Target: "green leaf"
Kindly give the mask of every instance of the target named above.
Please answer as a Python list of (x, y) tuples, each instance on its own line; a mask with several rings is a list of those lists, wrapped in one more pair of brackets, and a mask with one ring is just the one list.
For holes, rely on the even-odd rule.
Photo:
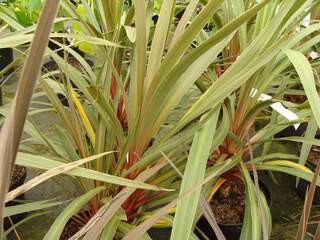
[[(91, 25), (95, 27), (95, 30), (100, 32), (101, 31), (100, 28), (98, 21), (98, 20), (95, 15), (93, 10), (91, 9), (87, 0), (81, 0), (82, 3), (85, 11), (84, 16), (87, 17), (87, 18)], [(80, 5), (79, 3), (78, 7)]]
[(40, 11), (42, 4), (42, 0), (29, 0), (28, 7), (29, 5), (29, 10), (32, 11)]
[(135, 75), (133, 79), (134, 79), (134, 96), (135, 102), (134, 109), (138, 114), (141, 109), (141, 103), (142, 105), (144, 82), (146, 69), (145, 68), (147, 58), (146, 53), (147, 46), (146, 25), (146, 17), (145, 0), (135, 0), (135, 13), (136, 29), (136, 33), (137, 37), (135, 42), (134, 63), (135, 70), (134, 71)]
[(21, 25), (23, 25), (25, 27), (31, 26), (33, 23), (29, 13), (22, 10), (16, 10), (15, 13), (17, 18)]
[(166, 42), (168, 34), (170, 30), (172, 18), (172, 14), (174, 10), (176, 1), (174, 0), (166, 0), (162, 6), (159, 18), (156, 27), (152, 42), (151, 51), (149, 57), (149, 61), (146, 76), (145, 84), (146, 90), (149, 85), (151, 80), (154, 76), (159, 67), (162, 60)]
[(116, 233), (120, 222), (121, 222), (120, 218), (116, 215), (114, 215), (111, 220), (110, 220), (105, 228), (101, 234), (100, 239), (101, 240), (105, 240), (114, 239), (114, 237)]
[[(280, 51), (282, 44), (283, 43), (279, 42), (276, 44), (266, 52), (259, 56), (254, 58), (247, 56), (240, 58), (234, 63), (231, 66), (218, 80), (214, 82), (211, 86), (197, 101), (188, 111), (180, 121), (174, 131), (178, 131), (180, 129), (193, 119), (212, 108), (216, 106), (221, 102), (234, 91), (240, 87), (255, 73), (262, 67), (270, 61)], [(248, 66), (243, 66), (243, 62), (247, 62)], [(242, 66), (240, 70), (238, 66)]]
[[(89, 169), (79, 167), (71, 170), (66, 173), (74, 176), (82, 177), (103, 182), (114, 184), (131, 187), (148, 189), (151, 190), (159, 190), (158, 186), (153, 186), (148, 184), (111, 175)], [(55, 168), (64, 164), (63, 162), (56, 161), (42, 156), (25, 153), (18, 153), (16, 163), (23, 166), (35, 168), (45, 170), (49, 170)]]
[[(153, 102), (157, 106), (149, 109), (150, 116), (156, 119), (151, 133), (156, 133), (157, 129), (165, 120), (168, 116), (170, 112), (181, 100), (186, 93), (187, 93), (194, 83), (208, 67), (216, 58), (220, 52), (224, 49), (229, 42), (233, 35), (233, 33), (211, 48), (207, 50), (204, 54), (193, 62), (185, 72), (180, 75), (176, 82), (172, 82), (173, 86), (171, 86), (171, 83), (163, 84), (163, 88), (156, 93)], [(171, 87), (170, 90), (166, 88)], [(150, 121), (145, 121), (148, 123)]]
[(15, 215), (19, 214), (24, 213), (35, 211), (53, 207), (63, 204), (65, 202), (58, 202), (51, 200), (41, 200), (43, 201), (38, 201), (30, 203), (20, 204), (14, 206), (6, 207), (4, 209), (4, 217), (12, 216)]
[(20, 226), (33, 219), (44, 215), (47, 215), (49, 211), (40, 211), (42, 212), (35, 213), (27, 216), (17, 223), (16, 223), (8, 229), (5, 231), (4, 235), (5, 235), (4, 239), (6, 239), (7, 236), (13, 231)]
[[(318, 129), (318, 125), (314, 117), (312, 117), (308, 124), (304, 137), (309, 138), (311, 139), (315, 137), (316, 134)], [(308, 143), (303, 143), (300, 152), (299, 163), (304, 165), (306, 162), (308, 158), (312, 145)]]
[(163, 3), (163, 0), (155, 0), (155, 9), (159, 12)]
[[(184, 32), (189, 23), (190, 19), (196, 10), (199, 0), (191, 0), (185, 10), (181, 19), (180, 20), (172, 38), (171, 46), (173, 46), (175, 44), (176, 40), (178, 40)], [(200, 27), (199, 24), (198, 26)]]
[(298, 157), (296, 155), (292, 154), (277, 153), (273, 153), (271, 154), (265, 154), (261, 156), (254, 158), (251, 161), (250, 159), (250, 163), (259, 163), (263, 162), (267, 160), (276, 159), (294, 160), (298, 160)]
[[(312, 181), (313, 173), (309, 173), (297, 168), (290, 167), (286, 167), (274, 165), (269, 165), (264, 163), (260, 165), (258, 165), (256, 166), (257, 170), (267, 170), (280, 172), (288, 174), (296, 177), (301, 178), (305, 180), (310, 182)], [(317, 185), (318, 186), (320, 187), (320, 181), (318, 178)], [(303, 166), (302, 164), (301, 166)]]
[[(95, 37), (77, 34), (61, 33), (52, 33), (51, 32), (50, 37), (55, 38), (68, 38), (73, 39), (79, 42), (79, 44), (82, 44), (82, 42), (91, 46), (90, 44), (92, 44), (104, 46), (123, 47), (123, 46), (117, 44), (110, 41)], [(30, 42), (33, 38), (34, 34), (30, 34), (18, 35), (14, 34), (0, 39), (0, 48), (16, 47), (17, 46)]]
[[(14, 14), (14, 18), (7, 13), (7, 9), (4, 6), (0, 5), (0, 10), (1, 8), (0, 15), (0, 19), (1, 19), (7, 23), (11, 27), (15, 29), (16, 30), (22, 30), (24, 28), (21, 23), (18, 22), (18, 20)], [(9, 12), (13, 14), (15, 13), (11, 12)]]
[[(209, 19), (212, 14), (218, 10), (223, 1), (221, 0), (213, 0), (206, 6), (194, 20), (185, 30), (181, 36), (175, 43), (167, 54), (166, 57), (161, 64), (150, 85), (150, 87), (148, 90), (148, 95), (146, 96), (146, 100), (149, 101), (151, 96), (157, 92), (157, 88), (162, 82), (163, 84), (163, 79), (167, 77), (173, 67), (177, 65), (178, 60), (182, 57), (186, 50), (205, 25)], [(232, 30), (216, 42), (217, 43), (224, 38), (230, 34), (235, 30)], [(213, 44), (207, 48), (210, 49), (216, 44)]]
[(114, 215), (106, 226), (101, 234), (100, 239), (101, 240), (105, 240), (114, 239), (114, 237), (117, 233), (119, 226), (122, 222), (122, 220), (127, 222), (127, 218), (126, 213), (121, 207), (115, 215)]
[[(131, 230), (135, 228), (135, 225), (133, 225), (123, 222), (122, 221), (119, 225), (119, 229), (122, 233), (126, 234), (131, 231)], [(138, 239), (140, 240), (152, 240), (149, 236), (148, 234), (144, 234), (141, 238)]]
[(125, 28), (128, 39), (133, 43), (136, 41), (136, 31), (134, 27), (128, 26), (124, 26), (124, 28)]
[[(255, 190), (255, 186), (246, 167), (241, 162), (241, 167), (245, 181), (247, 199), (246, 197), (246, 209), (249, 208), (250, 210), (250, 214), (247, 214), (247, 217), (252, 219), (249, 220), (251, 224), (250, 223), (250, 228), (249, 232), (252, 232), (248, 235), (253, 239), (261, 239), (261, 222), (259, 216), (259, 211), (256, 192)], [(243, 239), (245, 238), (240, 238)]]
[(56, 135), (61, 143), (61, 146), (67, 154), (71, 161), (75, 161), (80, 158), (74, 146), (70, 140), (68, 136), (59, 125), (54, 125), (54, 131)]
[(297, 51), (286, 49), (288, 50), (284, 50), (285, 53), (295, 68), (299, 76), (307, 96), (311, 108), (315, 119), (318, 124), (318, 127), (320, 127), (320, 99), (319, 95), (317, 91), (314, 77), (312, 68), (306, 57), (301, 53)]

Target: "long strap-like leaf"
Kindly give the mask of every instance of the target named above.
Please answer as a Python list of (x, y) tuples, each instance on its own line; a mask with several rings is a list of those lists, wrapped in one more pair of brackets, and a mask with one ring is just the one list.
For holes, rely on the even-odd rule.
[(49, 39), (49, 35), (52, 28), (53, 23), (59, 4), (59, 0), (47, 0), (43, 8), (31, 47), (26, 61), (23, 70), (18, 87), (14, 101), (0, 134), (1, 138), (0, 143), (0, 220), (0, 236), (1, 240), (3, 235), (2, 227), (4, 200), (9, 186), (11, 171), (14, 164), (15, 158), (18, 148), (27, 114), (31, 100), (36, 81), (39, 74), (42, 60)]
[[(183, 178), (180, 193), (181, 194), (188, 190), (192, 186), (199, 183), (204, 179), (207, 161), (209, 157), (211, 150), (211, 142), (213, 139), (220, 110), (219, 107), (212, 116), (202, 128), (196, 132), (191, 148)], [(173, 224), (171, 239), (188, 239), (192, 230), (192, 227), (198, 204), (200, 197), (201, 188), (187, 197), (177, 204), (177, 208)]]

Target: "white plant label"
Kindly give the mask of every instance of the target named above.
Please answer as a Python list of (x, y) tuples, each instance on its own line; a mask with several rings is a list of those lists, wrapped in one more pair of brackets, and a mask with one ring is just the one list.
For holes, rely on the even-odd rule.
[[(282, 103), (278, 102), (274, 103), (269, 106), (278, 113), (290, 121), (300, 120), (299, 119), (299, 117), (293, 112), (287, 109)], [(260, 101), (264, 101), (272, 99), (272, 96), (265, 94), (262, 93), (260, 97), (257, 99)], [(255, 96), (258, 91), (258, 90), (253, 88), (251, 91), (250, 96), (253, 97)], [(296, 130), (299, 128), (300, 124), (301, 123), (298, 123), (293, 125)]]

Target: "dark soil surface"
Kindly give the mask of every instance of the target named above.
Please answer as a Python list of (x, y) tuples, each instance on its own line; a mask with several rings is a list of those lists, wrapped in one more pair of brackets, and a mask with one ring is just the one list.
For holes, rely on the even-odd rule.
[(239, 177), (235, 177), (227, 180), (220, 188), (214, 196), (210, 204), (211, 204), (212, 209), (218, 223), (229, 224), (238, 224), (242, 223), (244, 215), (245, 205), (245, 187), (243, 182)]
[(64, 230), (61, 235), (60, 240), (67, 240), (79, 231), (82, 227), (79, 223), (72, 219), (67, 223), (67, 224), (64, 229)]
[[(53, 61), (51, 61), (43, 65), (43, 68), (47, 71), (54, 71), (59, 69), (59, 67), (57, 63)], [(75, 58), (71, 57), (70, 56), (67, 60), (69, 64), (76, 68), (76, 69), (81, 70), (82, 70), (82, 66), (79, 61)], [(93, 65), (92, 61), (88, 60), (87, 61), (91, 67)]]
[(284, 100), (288, 101), (293, 103), (300, 104), (304, 103), (307, 99), (308, 98), (304, 95), (285, 95), (284, 98)]
[(26, 173), (26, 168), (22, 166), (16, 165), (15, 166), (11, 180), (10, 186), (14, 186), (20, 182), (21, 178), (23, 178)]
[(314, 165), (318, 165), (317, 164), (320, 158), (320, 147), (318, 146), (312, 146), (312, 147), (309, 154), (308, 158), (308, 162)]
[[(63, 231), (61, 235), (60, 240), (67, 240), (79, 231), (83, 226), (79, 223), (73, 219), (71, 219), (67, 224)], [(116, 235), (113, 240), (120, 240), (121, 238), (117, 235)]]

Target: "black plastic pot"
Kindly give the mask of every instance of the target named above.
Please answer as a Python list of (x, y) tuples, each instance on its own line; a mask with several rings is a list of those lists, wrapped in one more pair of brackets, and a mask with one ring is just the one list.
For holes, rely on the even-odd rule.
[[(0, 49), (0, 71), (1, 71), (7, 67), (11, 62), (12, 64), (13, 58), (13, 50), (10, 48), (2, 48), (4, 49)], [(2, 98), (2, 90), (0, 86), (0, 107), (3, 103)], [(3, 76), (1, 76), (0, 79), (0, 83), (2, 82)], [(10, 71), (5, 74), (5, 75), (9, 74), (13, 71)]]
[(25, 171), (25, 173), (21, 176), (17, 182), (11, 185), (9, 190), (11, 191), (19, 187), (24, 184), (27, 174), (27, 171)]
[(301, 123), (297, 130), (292, 126), (290, 126), (284, 129), (276, 134), (275, 133), (275, 138), (289, 137), (292, 136), (302, 136), (305, 132), (307, 127), (307, 123)]
[(171, 228), (151, 228), (148, 232), (148, 233), (152, 240), (165, 240), (170, 239), (171, 233)]
[[(239, 240), (241, 233), (243, 223), (238, 224), (234, 224), (218, 223), (219, 226), (222, 232), (226, 238), (228, 240)], [(197, 227), (211, 240), (217, 240), (217, 238), (211, 226), (203, 216), (198, 220)], [(270, 192), (266, 185), (261, 181), (259, 179), (259, 186), (266, 198), (269, 205), (270, 205), (271, 201), (271, 197)], [(199, 239), (201, 240), (205, 240), (201, 234), (196, 230), (195, 232)]]
[[(305, 199), (307, 190), (309, 188), (310, 184), (310, 182), (303, 179), (299, 179), (299, 182), (297, 188), (296, 187), (298, 195), (303, 199)], [(317, 186), (315, 190), (313, 201), (312, 205), (320, 205), (320, 187)], [(307, 162), (306, 165), (309, 168), (314, 171), (316, 167), (315, 165)]]
[(4, 49), (0, 49), (0, 70), (2, 70), (10, 64), (13, 60), (13, 50), (10, 48), (2, 48)]
[[(16, 184), (11, 185), (9, 191), (11, 191), (23, 185), (25, 181), (27, 175), (27, 171), (26, 170), (23, 176), (21, 176), (19, 180), (14, 183)], [(23, 213), (21, 214), (15, 215), (10, 217), (13, 224), (15, 224), (22, 220), (25, 216), (27, 214)], [(4, 223), (4, 227), (6, 230), (10, 228), (12, 226), (8, 218), (5, 218)], [(11, 206), (15, 206), (21, 203), (17, 202), (18, 201), (11, 201), (6, 204), (7, 207)], [(23, 193), (16, 198), (16, 200), (25, 200), (25, 196)]]
[[(241, 232), (242, 226), (242, 224), (224, 224), (220, 223), (218, 224), (222, 232), (223, 233), (227, 240), (239, 240)], [(208, 238), (213, 240), (217, 240), (217, 239), (213, 230), (207, 221), (204, 217), (201, 217), (198, 222), (197, 225), (197, 227), (201, 229), (202, 233), (204, 233)], [(200, 240), (205, 240), (205, 238), (203, 238), (196, 230), (196, 234)]]

